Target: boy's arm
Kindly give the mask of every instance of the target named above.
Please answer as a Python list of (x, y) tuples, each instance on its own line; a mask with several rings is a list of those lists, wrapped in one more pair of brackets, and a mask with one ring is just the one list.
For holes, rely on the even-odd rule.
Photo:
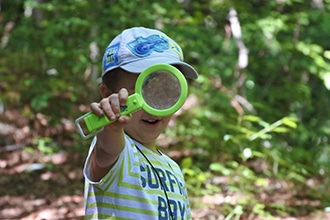
[(126, 89), (122, 89), (118, 94), (113, 94), (108, 97), (102, 99), (99, 104), (93, 103), (91, 106), (92, 111), (97, 114), (105, 114), (112, 120), (117, 119), (117, 121), (110, 124), (104, 127), (103, 131), (97, 134), (97, 140), (96, 144), (92, 153), (91, 164), (91, 172), (92, 180), (97, 182), (101, 180), (107, 173), (112, 167), (115, 163), (119, 156), (125, 146), (124, 130), (124, 126), (130, 122), (130, 116), (120, 116), (120, 106), (125, 104), (128, 96), (128, 93)]

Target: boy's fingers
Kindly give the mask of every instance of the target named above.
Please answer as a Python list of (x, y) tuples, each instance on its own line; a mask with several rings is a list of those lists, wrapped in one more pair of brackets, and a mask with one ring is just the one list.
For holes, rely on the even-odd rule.
[(119, 94), (114, 94), (112, 95), (108, 98), (108, 99), (112, 109), (112, 111), (115, 115), (115, 118), (110, 118), (113, 119), (114, 119), (120, 116), (120, 107)]
[[(115, 112), (116, 106), (120, 106), (119, 105), (117, 100), (117, 104), (115, 103), (116, 98), (113, 97), (116, 95), (112, 95), (108, 97), (101, 100), (100, 102), (100, 106), (103, 110), (103, 111), (109, 119), (113, 120), (116, 119), (116, 114)], [(116, 99), (118, 100), (118, 98)]]
[(126, 104), (127, 98), (129, 94), (127, 90), (128, 89), (122, 88), (119, 92), (119, 94), (118, 92), (120, 106), (124, 106)]
[[(106, 114), (107, 117), (111, 120), (115, 120), (115, 119), (120, 117), (121, 112), (121, 108), (120, 107), (125, 105), (129, 94), (127, 90), (127, 89), (122, 88), (118, 93), (119, 94), (113, 94), (106, 98), (104, 98), (98, 103), (93, 103), (90, 105), (93, 112), (98, 115)], [(124, 118), (123, 121), (127, 121)]]
[(123, 115), (125, 116), (120, 116), (118, 120), (120, 123), (127, 124), (131, 121), (132, 115)]
[(91, 103), (90, 107), (93, 113), (97, 114), (98, 115), (102, 115), (103, 113), (103, 111), (100, 107), (99, 103), (94, 102), (92, 103)]

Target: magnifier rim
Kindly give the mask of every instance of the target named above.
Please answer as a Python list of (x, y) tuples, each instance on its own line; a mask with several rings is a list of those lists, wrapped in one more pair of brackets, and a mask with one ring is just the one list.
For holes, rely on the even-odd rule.
[[(183, 74), (175, 67), (168, 64), (156, 64), (149, 67), (142, 72), (137, 79), (135, 87), (135, 93), (137, 93), (142, 97), (143, 101), (142, 109), (148, 113), (155, 116), (167, 116), (173, 114), (181, 108), (185, 101), (187, 97), (188, 93), (188, 87), (187, 82)], [(165, 71), (171, 73), (176, 77), (179, 82), (181, 90), (180, 95), (178, 99), (175, 104), (168, 108), (164, 109), (156, 109), (152, 107), (145, 102), (143, 98), (142, 91), (142, 87), (145, 79), (151, 74), (157, 71)]]

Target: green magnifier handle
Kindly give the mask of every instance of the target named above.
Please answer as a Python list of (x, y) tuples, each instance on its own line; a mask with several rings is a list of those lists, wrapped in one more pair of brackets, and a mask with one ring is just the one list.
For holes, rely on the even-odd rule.
[[(86, 139), (94, 135), (101, 130), (105, 126), (117, 120), (111, 120), (104, 114), (100, 116), (95, 114), (91, 112), (88, 113), (76, 119), (75, 123), (81, 136), (85, 139)], [(144, 103), (142, 97), (138, 94), (136, 93), (129, 96), (126, 102), (126, 105), (121, 107), (121, 115), (128, 115), (142, 108), (143, 104)], [(85, 134), (84, 130), (81, 125), (83, 121), (88, 132), (88, 134)]]

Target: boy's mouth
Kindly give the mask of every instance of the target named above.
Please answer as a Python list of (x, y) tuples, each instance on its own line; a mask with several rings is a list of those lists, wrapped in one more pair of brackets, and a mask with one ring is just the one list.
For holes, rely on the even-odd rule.
[(155, 124), (159, 122), (161, 120), (147, 119), (143, 119), (142, 121), (149, 124)]

